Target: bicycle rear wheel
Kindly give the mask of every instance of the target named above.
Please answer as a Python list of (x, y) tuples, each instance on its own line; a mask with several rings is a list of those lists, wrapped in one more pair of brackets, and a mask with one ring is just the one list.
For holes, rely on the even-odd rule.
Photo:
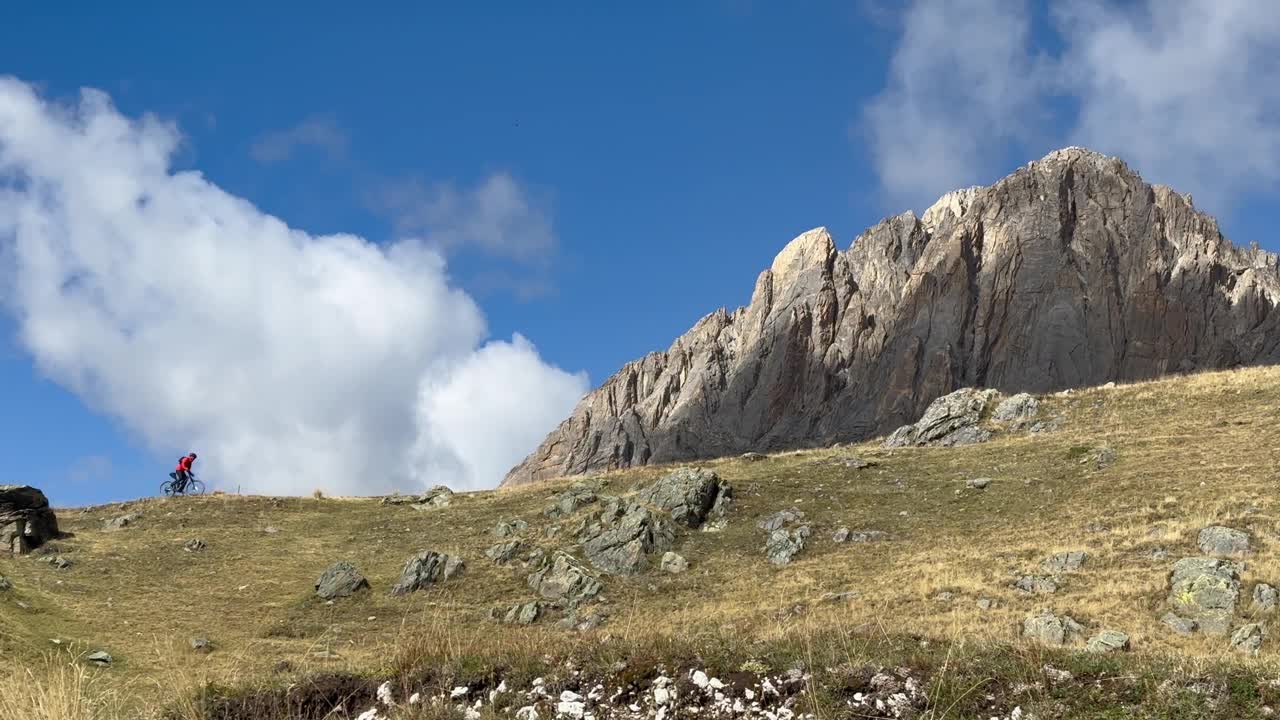
[(169, 496), (173, 495), (173, 481), (165, 481), (161, 486), (161, 491), (163, 495)]
[(203, 495), (205, 491), (205, 487), (202, 481), (193, 479), (188, 482), (184, 492), (189, 495)]

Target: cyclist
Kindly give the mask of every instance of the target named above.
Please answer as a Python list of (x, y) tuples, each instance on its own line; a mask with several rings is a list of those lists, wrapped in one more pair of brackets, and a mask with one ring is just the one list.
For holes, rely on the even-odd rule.
[(192, 452), (187, 455), (179, 459), (175, 472), (170, 474), (175, 480), (175, 493), (179, 493), (184, 492), (191, 478), (192, 466), (197, 457), (196, 452)]

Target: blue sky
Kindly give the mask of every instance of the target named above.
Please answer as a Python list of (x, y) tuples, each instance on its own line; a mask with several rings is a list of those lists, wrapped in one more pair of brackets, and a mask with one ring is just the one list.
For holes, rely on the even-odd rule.
[[(580, 390), (567, 375), (598, 383), (631, 358), (663, 348), (707, 311), (747, 301), (756, 275), (790, 238), (814, 226), (827, 225), (845, 246), (866, 226), (909, 207), (919, 211), (947, 188), (989, 182), (1056, 147), (1081, 143), (1124, 157), (1148, 179), (1191, 191), (1234, 240), (1280, 249), (1274, 225), (1280, 98), (1262, 86), (1278, 45), (1277, 10), (1244, 4), (1179, 2), (1186, 22), (1143, 15), (1144, 3), (1061, 5), (1010, 2), (788, 3), (712, 0), (703, 3), (587, 4), (472, 3), (464, 7), (394, 2), (375, 12), (345, 3), (208, 5), (198, 9), (158, 6), (131, 12), (88, 4), (69, 19), (35, 3), (9, 10), (0, 34), (0, 72), (34, 87), (41, 100), (74, 104), (83, 86), (103, 91), (126, 119), (153, 114), (177, 127), (183, 139), (169, 161), (314, 237), (349, 232), (384, 248), (407, 235), (425, 237), (444, 260), (446, 284), (467, 294), (483, 315), (481, 335), (457, 341), (475, 354), (442, 352), (484, 386), (513, 378), (481, 343), (527, 337), (542, 374), (564, 388), (551, 407)], [(249, 417), (210, 419), (190, 408), (200, 394), (174, 406), (130, 402), (147, 381), (95, 363), (91, 340), (80, 341), (72, 359), (29, 347), (18, 331), (41, 314), (28, 305), (0, 322), (0, 390), (11, 409), (0, 422), (0, 453), (8, 460), (5, 481), (37, 484), (64, 505), (150, 493), (181, 452), (221, 447), (221, 430)], [(370, 449), (370, 457), (426, 445), (432, 472), (398, 479), (396, 485), (440, 479), (492, 449), (423, 431), (399, 447)], [(301, 492), (306, 486), (256, 483), (254, 473), (277, 460), (269, 445), (209, 471), (222, 487)], [(304, 443), (282, 429), (280, 458), (323, 485), (329, 463), (306, 464)], [(360, 415), (376, 430), (410, 409), (378, 414), (415, 386), (401, 382), (369, 392), (386, 399)], [(425, 427), (457, 417), (469, 389), (441, 391)], [(260, 427), (281, 428), (291, 423), (287, 395), (268, 409)], [(215, 293), (225, 278), (204, 276), (191, 292)], [(186, 331), (214, 342), (218, 332), (192, 320)], [(529, 419), (527, 435), (551, 429), (543, 416)], [(456, 425), (484, 431), (485, 418), (467, 416)], [(173, 275), (201, 272), (174, 256)], [(335, 480), (336, 491), (384, 490)], [(349, 472), (378, 474), (386, 469), (372, 461)], [(334, 431), (318, 408), (305, 420)], [(261, 406), (242, 404), (226, 409), (248, 416)], [(406, 310), (406, 322), (436, 322)], [(176, 290), (178, 303), (199, 301)]]

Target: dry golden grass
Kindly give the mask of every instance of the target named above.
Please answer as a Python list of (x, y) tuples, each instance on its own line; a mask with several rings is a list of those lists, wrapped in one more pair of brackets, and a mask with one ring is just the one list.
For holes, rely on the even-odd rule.
[[(449, 508), (424, 512), (367, 499), (250, 497), (154, 498), (121, 505), (59, 511), (60, 523), (76, 537), (59, 542), (75, 565), (63, 572), (27, 558), (0, 563), (16, 587), (0, 596), (0, 664), (19, 674), (57, 639), (74, 653), (105, 649), (117, 659), (110, 669), (63, 663), (49, 682), (60, 692), (76, 683), (115, 688), (146, 705), (173, 701), (175, 690), (217, 683), (279, 681), (317, 670), (369, 671), (470, 658), (534, 654), (537, 646), (646, 640), (655, 636), (736, 638), (739, 644), (801, 642), (817, 627), (920, 637), (955, 645), (1017, 641), (1022, 619), (1041, 606), (1071, 615), (1091, 629), (1116, 628), (1131, 634), (1135, 653), (1213, 663), (1229, 656), (1225, 638), (1177, 637), (1160, 625), (1169, 567), (1177, 558), (1194, 555), (1197, 530), (1218, 523), (1250, 530), (1256, 547), (1243, 572), (1245, 603), (1254, 582), (1280, 583), (1275, 492), (1280, 456), (1274, 430), (1280, 420), (1280, 368), (1254, 368), (1044, 397), (1042, 415), (1066, 420), (1054, 433), (1006, 435), (980, 446), (886, 451), (875, 444), (778, 454), (761, 463), (727, 459), (703, 462), (735, 485), (738, 502), (726, 531), (683, 533), (675, 549), (691, 561), (687, 573), (605, 578), (610, 620), (597, 634), (585, 637), (548, 627), (515, 630), (486, 620), (488, 609), (530, 599), (520, 566), (498, 567), (483, 556), (498, 521), (522, 516), (531, 525), (524, 537), (549, 549), (571, 542), (542, 513), (552, 496), (573, 481), (458, 495)], [(468, 564), (463, 580), (405, 598), (387, 595), (407, 556), (424, 548), (463, 555)], [(764, 561), (758, 518), (793, 505), (804, 511), (815, 532), (808, 547), (790, 566), (776, 568)], [(1032, 596), (1014, 589), (1011, 582), (1054, 552), (1085, 549), (1090, 560), (1052, 595)], [(311, 597), (315, 576), (337, 559), (350, 559), (368, 576), (374, 591), (327, 605)], [(667, 467), (604, 474), (608, 492), (623, 493), (662, 474)], [(829, 537), (837, 527), (889, 532), (887, 541), (839, 545)], [(1081, 460), (1101, 444), (1116, 450), (1116, 461), (1102, 470)], [(105, 532), (103, 521), (125, 512), (143, 513), (135, 527)], [(879, 464), (856, 471), (830, 461), (853, 453)], [(187, 642), (198, 635), (210, 639), (215, 652), (197, 655)], [(964, 490), (965, 480), (981, 476), (995, 479), (986, 491)], [(1256, 664), (1273, 665), (1277, 646), (1269, 638)], [(856, 592), (848, 603), (820, 603), (823, 593)], [(209, 543), (204, 552), (186, 553), (181, 545), (195, 536)], [(997, 600), (995, 610), (979, 611), (978, 598)], [(951, 603), (933, 599), (941, 590), (955, 594)], [(1169, 553), (1159, 561), (1148, 556), (1157, 547)]]

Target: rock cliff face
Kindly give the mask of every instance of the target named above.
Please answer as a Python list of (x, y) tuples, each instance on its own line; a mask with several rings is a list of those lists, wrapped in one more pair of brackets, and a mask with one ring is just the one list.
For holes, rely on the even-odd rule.
[(948, 193), (919, 218), (909, 212), (881, 221), (841, 253), (825, 229), (810, 230), (789, 243), (757, 280), (750, 304), (731, 313), (720, 310), (705, 317), (668, 349), (631, 362), (583, 399), (569, 417), (503, 481), (508, 485), (611, 468), (867, 439), (916, 420), (932, 400), (961, 387), (989, 387), (1005, 392), (1047, 392), (1069, 387), (1155, 377), (1169, 373), (1280, 361), (1280, 258), (1275, 254), (1234, 246), (1222, 236), (1214, 219), (1195, 210), (1190, 197), (1146, 183), (1120, 160), (1079, 148), (1066, 148), (1021, 168), (992, 186)]

